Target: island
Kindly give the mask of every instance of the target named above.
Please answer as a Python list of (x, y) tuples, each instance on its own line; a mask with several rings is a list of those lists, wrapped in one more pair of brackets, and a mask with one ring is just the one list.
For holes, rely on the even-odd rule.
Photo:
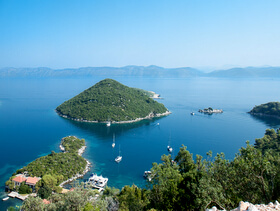
[(269, 102), (267, 103), (256, 106), (251, 110), (252, 111), (247, 112), (253, 115), (257, 115), (268, 116), (273, 117), (280, 118), (280, 103), (278, 102)]
[(221, 109), (214, 109), (211, 107), (207, 108), (206, 108), (202, 110), (203, 109), (199, 109), (198, 112), (208, 114), (219, 113), (223, 113), (223, 110)]
[(86, 148), (84, 139), (80, 139), (74, 136), (63, 137), (61, 141), (60, 148), (62, 152), (56, 153), (53, 150), (49, 155), (43, 156), (33, 161), (26, 166), (22, 168), (17, 170), (9, 179), (5, 184), (6, 191), (10, 192), (8, 196), (11, 197), (16, 197), (20, 199), (24, 200), (30, 195), (28, 194), (38, 195), (42, 198), (44, 198), (46, 193), (50, 193), (55, 192), (59, 193), (63, 191), (63, 185), (85, 175), (89, 170), (90, 162), (81, 156), (85, 149)]
[(151, 97), (151, 92), (135, 88), (131, 88), (120, 83), (112, 79), (104, 79), (76, 96), (58, 106), (55, 111), (62, 117), (77, 121), (87, 122), (104, 123), (108, 122), (115, 123), (130, 123), (140, 121), (144, 119), (165, 116), (170, 114), (170, 111), (162, 104), (150, 98), (155, 96), (153, 92)]

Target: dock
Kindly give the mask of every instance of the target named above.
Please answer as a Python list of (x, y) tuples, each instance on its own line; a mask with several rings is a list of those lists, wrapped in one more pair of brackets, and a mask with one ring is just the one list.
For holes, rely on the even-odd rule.
[(29, 194), (23, 195), (22, 195), (18, 193), (13, 191), (14, 192), (9, 193), (8, 196), (12, 198), (17, 198), (24, 201), (27, 197), (28, 199)]

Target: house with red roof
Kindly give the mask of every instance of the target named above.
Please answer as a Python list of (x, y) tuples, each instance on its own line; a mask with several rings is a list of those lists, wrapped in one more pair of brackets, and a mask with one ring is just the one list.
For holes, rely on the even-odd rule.
[(19, 174), (13, 179), (11, 180), (14, 182), (15, 186), (20, 186), (22, 182), (25, 182), (28, 186), (32, 188), (33, 192), (35, 190), (35, 186), (37, 182), (42, 178), (38, 177), (27, 177), (23, 174)]
[(19, 186), (23, 181), (24, 183), (27, 179), (24, 175), (20, 174), (21, 175), (17, 175), (14, 179), (11, 180), (15, 183), (15, 186)]
[(39, 177), (27, 177), (26, 182), (26, 184), (32, 188), (34, 191), (36, 183), (42, 178)]

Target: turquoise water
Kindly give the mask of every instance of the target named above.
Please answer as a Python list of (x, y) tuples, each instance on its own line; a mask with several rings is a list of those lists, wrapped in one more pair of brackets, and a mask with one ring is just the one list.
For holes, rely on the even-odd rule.
[[(250, 140), (253, 144), (255, 139), (263, 136), (266, 128), (279, 128), (280, 120), (271, 118), (257, 118), (245, 113), (256, 105), (272, 101), (279, 101), (280, 80), (266, 79), (232, 79), (197, 78), (187, 79), (127, 78), (114, 78), (125, 85), (154, 91), (162, 96), (158, 101), (162, 103), (173, 113), (169, 116), (150, 121), (146, 120), (140, 123), (113, 125), (109, 128), (104, 125), (75, 122), (59, 117), (54, 110), (58, 105), (104, 78), (90, 78), (31, 79), (0, 79), (0, 132), (1, 136), (0, 161), (0, 182), (1, 190), (4, 190), (4, 183), (15, 170), (22, 167), (40, 156), (49, 154), (53, 150), (59, 152), (59, 144), (62, 137), (70, 135), (75, 135), (86, 140), (87, 148), (83, 155), (93, 163), (92, 171), (109, 178), (109, 185), (120, 188), (124, 185), (130, 185), (135, 184), (141, 186), (146, 186), (142, 176), (144, 171), (152, 168), (152, 162), (160, 162), (161, 154), (167, 154), (167, 145), (171, 145), (174, 151), (171, 155), (174, 157), (183, 143), (191, 153), (204, 156), (210, 149), (214, 153), (225, 152), (227, 159), (232, 159), (240, 147), (245, 146), (245, 141)], [(197, 109), (209, 107), (224, 109), (224, 114), (205, 115), (198, 113)], [(0, 201), (1, 210), (5, 210), (10, 205), (21, 204), (17, 199), (10, 199), (5, 202)], [(119, 148), (123, 157), (122, 163), (116, 164), (113, 159), (119, 154)], [(114, 132), (116, 136), (116, 146), (113, 150), (111, 145)], [(193, 110), (197, 114), (193, 116), (189, 115)], [(1, 191), (0, 198), (4, 197), (5, 193)]]

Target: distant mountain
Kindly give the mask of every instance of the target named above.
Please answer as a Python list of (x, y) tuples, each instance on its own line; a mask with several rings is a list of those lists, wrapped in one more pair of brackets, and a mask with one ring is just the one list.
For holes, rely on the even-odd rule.
[(43, 67), (35, 68), (4, 68), (0, 69), (0, 77), (65, 77), (88, 76), (136, 76), (159, 77), (196, 77), (204, 75), (204, 73), (196, 69), (188, 67), (182, 68), (165, 68), (152, 65), (153, 66), (136, 66), (114, 67), (86, 67), (80, 68), (74, 69), (76, 68), (58, 69), (56, 70), (48, 68)]
[(104, 122), (108, 121), (117, 122), (132, 122), (139, 121), (144, 118), (150, 118), (159, 116), (168, 115), (169, 113), (163, 104), (159, 103), (148, 96), (141, 90), (128, 87), (112, 79), (106, 79), (99, 82), (93, 86), (67, 101), (58, 106), (56, 110), (60, 116), (78, 121)]
[(219, 70), (211, 72), (206, 75), (209, 77), (219, 77), (238, 78), (243, 78), (262, 77), (280, 77), (280, 67), (247, 67), (245, 68), (233, 68), (226, 70)]
[(112, 77), (115, 76), (134, 76), (157, 77), (161, 78), (165, 77), (169, 78), (173, 78), (181, 77), (179, 78), (198, 77), (214, 77), (237, 78), (270, 77), (276, 78), (280, 77), (280, 67), (257, 67), (235, 68), (228, 69), (222, 70), (218, 70), (208, 73), (203, 72), (197, 69), (189, 67), (175, 68), (165, 68), (153, 65), (149, 66), (137, 66), (129, 65), (131, 66), (117, 67), (88, 67), (76, 68), (56, 69), (52, 69), (44, 67), (34, 68), (4, 68), (0, 69), (0, 77), (57, 77), (98, 76)]

